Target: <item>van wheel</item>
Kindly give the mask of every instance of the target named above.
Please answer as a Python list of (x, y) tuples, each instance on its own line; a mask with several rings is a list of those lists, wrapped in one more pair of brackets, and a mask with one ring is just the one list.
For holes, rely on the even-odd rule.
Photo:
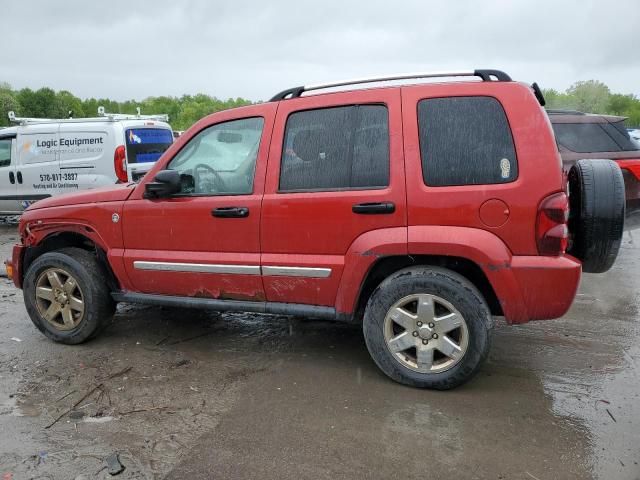
[(446, 269), (434, 267), (413, 267), (397, 272), (383, 281), (372, 294), (365, 310), (363, 330), (367, 347), (374, 361), (383, 372), (397, 382), (411, 386), (443, 390), (455, 387), (467, 381), (476, 373), (488, 354), (490, 347), (490, 331), (492, 327), (492, 319), (488, 306), (479, 291), (464, 277)]
[(79, 344), (98, 334), (115, 312), (115, 304), (111, 298), (109, 289), (104, 280), (106, 275), (102, 266), (93, 254), (78, 248), (68, 248), (57, 251), (46, 253), (36, 259), (30, 266), (25, 276), (23, 293), (28, 314), (37, 328), (48, 337), (54, 341), (66, 344)]

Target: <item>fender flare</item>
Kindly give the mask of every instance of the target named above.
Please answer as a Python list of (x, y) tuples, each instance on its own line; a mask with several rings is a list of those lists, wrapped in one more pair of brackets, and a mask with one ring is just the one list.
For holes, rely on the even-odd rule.
[(355, 310), (362, 285), (372, 267), (378, 259), (388, 256), (413, 255), (425, 255), (459, 257), (473, 262), (483, 271), (496, 294), (505, 315), (511, 321), (523, 321), (528, 316), (519, 286), (511, 268), (512, 253), (500, 238), (488, 231), (476, 228), (433, 225), (435, 226), (417, 226), (390, 228), (370, 231), (360, 236), (353, 242), (345, 256), (345, 267), (336, 297), (336, 313), (349, 316)]

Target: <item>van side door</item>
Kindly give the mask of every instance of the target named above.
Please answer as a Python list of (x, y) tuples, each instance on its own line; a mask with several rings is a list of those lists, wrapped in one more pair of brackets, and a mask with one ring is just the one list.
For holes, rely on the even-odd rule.
[(61, 123), (59, 130), (59, 165), (60, 173), (58, 192), (65, 193), (94, 188), (116, 183), (114, 168), (114, 159), (115, 143), (112, 123), (95, 122), (93, 123)]
[(23, 201), (33, 201), (51, 196), (59, 191), (58, 184), (60, 180), (59, 176), (60, 172), (58, 162), (58, 124), (35, 124), (22, 126), (17, 139), (17, 153), (16, 172), (17, 196)]

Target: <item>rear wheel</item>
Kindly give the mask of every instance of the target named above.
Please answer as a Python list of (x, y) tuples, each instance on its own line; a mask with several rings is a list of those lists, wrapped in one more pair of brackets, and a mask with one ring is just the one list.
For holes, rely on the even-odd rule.
[(482, 296), (470, 282), (458, 274), (441, 268), (416, 267), (397, 272), (382, 282), (372, 295), (366, 307), (363, 327), (366, 344), (373, 359), (383, 372), (396, 381), (410, 386), (439, 389), (449, 389), (464, 383), (476, 373), (489, 351), (492, 322), (489, 310)]
[(572, 244), (567, 252), (582, 261), (582, 270), (587, 273), (601, 273), (610, 269), (616, 259), (620, 246), (624, 227), (625, 205), (624, 180), (619, 166), (611, 160), (579, 160), (569, 172), (570, 206), (569, 228)]
[(109, 289), (104, 280), (106, 276), (103, 267), (91, 253), (78, 248), (68, 248), (58, 251), (46, 253), (36, 259), (30, 266), (25, 276), (23, 293), (28, 314), (37, 328), (48, 337), (57, 342), (69, 344), (81, 343), (94, 336), (104, 327), (115, 311), (115, 304), (111, 298)]

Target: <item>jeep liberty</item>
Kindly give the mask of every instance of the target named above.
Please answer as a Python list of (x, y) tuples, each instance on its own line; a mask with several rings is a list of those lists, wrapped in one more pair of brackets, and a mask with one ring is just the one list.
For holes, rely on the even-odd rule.
[[(610, 268), (618, 253), (623, 229), (625, 196), (621, 169), (611, 160), (581, 160), (565, 175), (540, 88), (516, 82), (499, 70), (394, 75), (283, 90), (269, 102), (218, 112), (200, 120), (174, 142), (139, 184), (125, 184), (41, 200), (21, 215), (19, 240), (6, 267), (16, 286), (23, 289), (26, 310), (38, 329), (54, 341), (75, 345), (96, 336), (111, 318), (119, 301), (361, 322), (368, 351), (379, 368), (392, 379), (410, 386), (449, 389), (471, 379), (489, 353), (493, 316), (502, 316), (511, 324), (561, 317), (572, 304), (582, 272), (603, 272)], [(436, 77), (447, 81), (334, 91), (346, 85)]]

